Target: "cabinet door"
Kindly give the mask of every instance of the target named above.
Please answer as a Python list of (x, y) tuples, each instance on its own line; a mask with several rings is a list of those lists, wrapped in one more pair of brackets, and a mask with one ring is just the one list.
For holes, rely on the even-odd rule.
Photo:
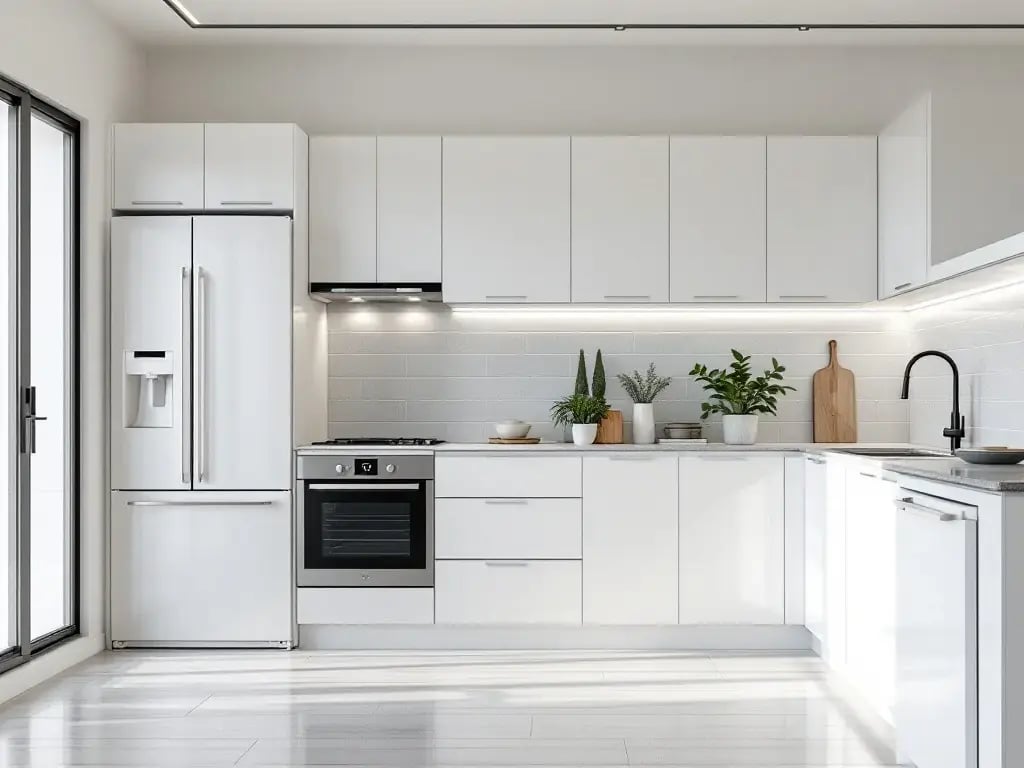
[(290, 642), (292, 635), (291, 503), (289, 493), (112, 493), (110, 541), (111, 639), (146, 644), (178, 644), (272, 642)]
[(116, 124), (113, 131), (113, 208), (117, 210), (150, 210), (169, 211), (202, 210), (204, 203), (204, 128), (201, 123), (193, 124)]
[(871, 301), (877, 299), (877, 138), (858, 136), (812, 136), (808, 137), (769, 137), (767, 171), (767, 267), (768, 301), (788, 303), (810, 302), (851, 303)]
[(929, 143), (930, 99), (926, 98), (914, 104), (885, 128), (879, 135), (878, 143), (879, 297), (884, 298), (921, 286), (926, 282), (929, 254)]
[(656, 625), (676, 624), (678, 619), (678, 461), (675, 455), (627, 455), (583, 457), (583, 620), (585, 624)]
[(668, 139), (664, 137), (583, 137), (572, 139), (572, 196), (571, 200), (572, 302), (616, 302), (639, 303), (668, 301), (668, 203)]
[(679, 620), (681, 624), (783, 624), (784, 618), (784, 458), (733, 454), (724, 456), (685, 456), (679, 458)]
[(436, 561), (435, 583), (435, 620), (437, 624), (518, 624), (579, 625), (581, 621), (581, 565), (579, 561), (491, 560)]
[(677, 136), (671, 138), (671, 301), (703, 303), (722, 302), (764, 303), (766, 298), (766, 138), (762, 137)]
[(291, 358), (291, 220), (283, 216), (208, 216), (194, 219), (194, 366), (194, 487), (199, 490), (288, 489), (291, 484)]
[(377, 283), (377, 139), (373, 137), (315, 137), (310, 140), (310, 283)]
[(823, 656), (833, 667), (844, 668), (846, 660), (846, 466), (842, 460), (827, 460), (826, 467), (825, 550), (825, 630), (827, 641), (823, 649)]
[(205, 124), (205, 207), (209, 210), (292, 210), (294, 206), (294, 126), (290, 124)]
[(807, 457), (805, 461), (805, 549), (804, 553), (805, 573), (805, 623), (808, 630), (824, 645), (826, 641), (825, 606), (825, 554), (826, 540), (825, 536), (827, 471), (825, 460), (817, 457)]
[(384, 283), (441, 283), (442, 194), (441, 137), (378, 137), (377, 142), (377, 281)]
[(443, 156), (443, 243), (444, 301), (451, 303), (561, 303), (570, 301), (570, 146), (569, 137), (445, 137)]

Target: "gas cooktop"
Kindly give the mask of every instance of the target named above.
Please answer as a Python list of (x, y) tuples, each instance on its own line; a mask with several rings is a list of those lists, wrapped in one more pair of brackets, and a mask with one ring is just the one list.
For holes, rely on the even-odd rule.
[(433, 438), (371, 438), (336, 438), (326, 441), (312, 443), (316, 446), (394, 446), (398, 447), (409, 446), (431, 446), (440, 444), (446, 441)]

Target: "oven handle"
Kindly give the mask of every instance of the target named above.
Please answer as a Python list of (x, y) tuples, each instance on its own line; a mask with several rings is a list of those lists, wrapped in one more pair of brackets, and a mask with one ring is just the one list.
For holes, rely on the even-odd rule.
[(421, 486), (417, 483), (396, 484), (394, 483), (312, 483), (307, 485), (308, 490), (321, 491), (348, 490), (401, 491), (420, 490)]

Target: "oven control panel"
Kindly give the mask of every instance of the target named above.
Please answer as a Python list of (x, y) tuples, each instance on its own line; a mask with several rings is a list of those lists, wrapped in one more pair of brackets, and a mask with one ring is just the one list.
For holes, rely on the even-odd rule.
[(404, 480), (408, 479), (429, 480), (433, 478), (433, 455), (404, 455), (389, 456), (299, 456), (297, 477), (301, 480), (322, 480), (336, 478)]

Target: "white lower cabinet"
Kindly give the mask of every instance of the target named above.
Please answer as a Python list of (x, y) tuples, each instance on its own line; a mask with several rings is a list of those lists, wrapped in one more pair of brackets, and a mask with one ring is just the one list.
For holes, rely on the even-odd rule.
[(577, 559), (581, 558), (581, 503), (579, 499), (543, 499), (539, 498), (507, 499), (441, 499), (435, 501), (435, 557), (439, 559), (535, 559), (540, 560)]
[(297, 620), (299, 624), (337, 624), (360, 625), (398, 624), (432, 624), (434, 620), (434, 590), (427, 588), (299, 588), (297, 592)]
[(843, 668), (846, 658), (846, 488), (847, 463), (831, 457), (826, 464), (825, 532), (825, 576), (824, 621), (826, 640), (822, 648), (822, 657), (834, 667)]
[(583, 458), (583, 618), (584, 624), (625, 625), (676, 625), (678, 617), (678, 461), (675, 455), (635, 454)]
[(785, 605), (784, 582), (784, 458), (771, 456), (730, 454), (724, 455), (686, 456), (679, 458), (679, 624), (742, 624), (765, 625), (784, 623)]
[(805, 625), (823, 646), (826, 641), (825, 600), (826, 578), (826, 511), (827, 471), (825, 459), (809, 455), (805, 460), (805, 528), (804, 547)]
[(582, 619), (581, 593), (582, 587), (582, 566), (580, 561), (501, 560), (443, 561), (436, 562), (435, 583), (435, 620), (437, 624), (492, 624), (579, 625)]

